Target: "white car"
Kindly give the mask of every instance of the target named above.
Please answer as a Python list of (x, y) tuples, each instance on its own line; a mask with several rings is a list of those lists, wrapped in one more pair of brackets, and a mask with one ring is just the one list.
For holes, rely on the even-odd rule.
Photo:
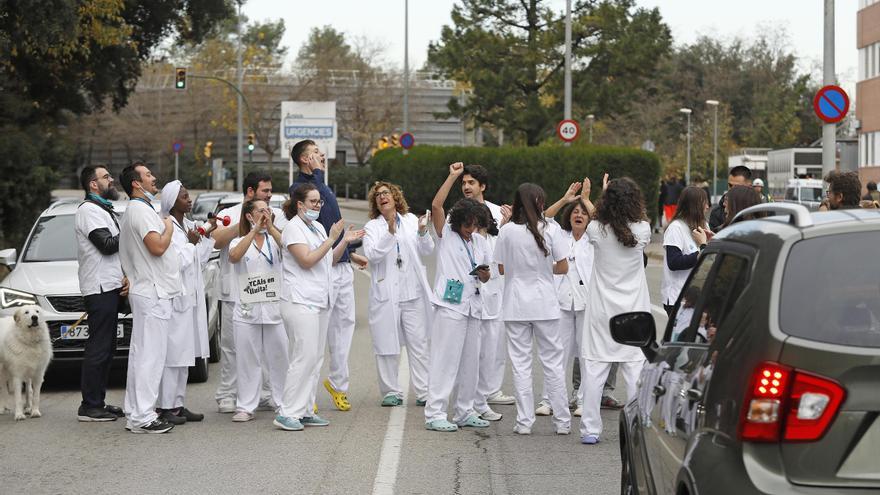
[[(54, 361), (81, 361), (88, 333), (87, 318), (71, 331), (70, 327), (85, 313), (84, 301), (80, 292), (78, 277), (77, 247), (74, 216), (82, 199), (64, 199), (54, 203), (41, 213), (27, 239), (21, 254), (15, 249), (0, 250), (0, 264), (5, 264), (12, 270), (0, 283), (0, 316), (11, 316), (19, 305), (36, 304), (41, 307), (53, 340)], [(215, 288), (217, 284), (219, 269), (215, 258), (206, 265), (204, 272), (206, 301), (211, 354), (210, 363), (219, 360), (219, 314)], [(132, 326), (130, 313), (120, 313), (114, 361), (127, 361)], [(207, 360), (199, 359), (190, 371), (190, 382), (205, 382), (208, 377)], [(116, 201), (113, 208), (121, 214), (125, 209), (127, 202)], [(126, 306), (119, 311), (129, 311)]]

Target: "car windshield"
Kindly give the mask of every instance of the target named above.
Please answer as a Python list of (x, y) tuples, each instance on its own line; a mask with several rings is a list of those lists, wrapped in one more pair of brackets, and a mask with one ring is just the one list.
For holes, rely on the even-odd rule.
[(804, 240), (794, 245), (787, 260), (782, 285), (780, 309), (780, 328), (787, 334), (815, 341), (846, 345), (870, 347), (880, 347), (880, 264), (876, 263), (876, 247), (880, 242), (880, 231), (832, 235)]
[(74, 215), (57, 215), (59, 216), (40, 217), (24, 252), (23, 262), (29, 262), (68, 261), (77, 259), (77, 247), (74, 228)]
[(220, 198), (207, 198), (203, 199), (197, 199), (194, 204), (192, 214), (194, 216), (199, 216), (206, 217), (209, 212), (213, 212)]
[(821, 202), (823, 198), (822, 188), (805, 187), (800, 189), (800, 200), (807, 202)]

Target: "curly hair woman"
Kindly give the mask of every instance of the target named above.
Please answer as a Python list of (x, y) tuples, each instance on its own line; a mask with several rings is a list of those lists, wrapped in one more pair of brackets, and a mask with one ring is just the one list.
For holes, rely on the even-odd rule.
[(649, 293), (643, 261), (643, 253), (651, 238), (651, 227), (646, 217), (644, 198), (638, 185), (628, 177), (610, 181), (597, 205), (595, 220), (588, 225), (586, 235), (594, 249), (594, 262), (588, 290), (589, 297), (586, 314), (590, 316), (584, 330), (584, 344), (581, 350), (581, 368), (583, 396), (583, 410), (581, 430), (583, 444), (598, 444), (602, 428), (600, 406), (604, 385), (612, 364), (618, 362), (626, 383), (628, 399), (635, 396), (636, 383), (645, 359), (639, 348), (618, 344), (611, 337), (609, 319), (619, 314), (636, 311), (650, 311)]

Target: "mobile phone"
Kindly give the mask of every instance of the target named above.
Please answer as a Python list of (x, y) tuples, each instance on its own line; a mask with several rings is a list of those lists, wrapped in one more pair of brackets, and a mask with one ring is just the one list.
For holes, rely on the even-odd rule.
[(489, 269), (489, 265), (483, 264), (481, 264), (474, 268), (469, 274), (469, 275), (474, 276), (476, 276), (478, 271), (481, 270), (485, 269)]

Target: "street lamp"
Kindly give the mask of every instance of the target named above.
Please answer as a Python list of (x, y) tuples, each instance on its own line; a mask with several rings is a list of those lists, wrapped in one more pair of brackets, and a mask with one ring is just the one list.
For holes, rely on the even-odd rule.
[[(715, 100), (707, 100), (705, 104), (714, 107), (714, 158), (712, 190), (712, 195), (717, 194), (717, 171), (718, 139), (718, 111), (719, 101)], [(709, 200), (711, 204), (712, 199), (710, 196)]]
[(680, 112), (687, 115), (687, 161), (686, 176), (685, 181), (686, 185), (690, 185), (691, 171), (691, 116), (692, 110), (689, 108), (681, 108)]
[(593, 123), (596, 117), (592, 114), (590, 114), (585, 117), (588, 121), (589, 125), (589, 143), (592, 144), (593, 140)]

